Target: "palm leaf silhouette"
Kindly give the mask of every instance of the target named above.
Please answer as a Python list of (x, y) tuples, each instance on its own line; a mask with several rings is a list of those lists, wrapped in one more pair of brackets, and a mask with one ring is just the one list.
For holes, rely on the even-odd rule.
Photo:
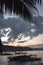
[(32, 19), (33, 15), (32, 11), (33, 13), (33, 10), (36, 10), (38, 14), (38, 11), (36, 6), (37, 2), (38, 4), (42, 4), (41, 3), (42, 0), (0, 0), (0, 13), (3, 13), (3, 4), (5, 4), (5, 10), (7, 10), (7, 7), (12, 13), (12, 11), (18, 15), (19, 15), (25, 19), (33, 20)]

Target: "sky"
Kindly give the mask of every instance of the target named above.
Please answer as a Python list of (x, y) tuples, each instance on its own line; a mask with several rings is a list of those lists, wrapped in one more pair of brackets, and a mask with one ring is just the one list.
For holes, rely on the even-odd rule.
[[(30, 24), (29, 22), (29, 26), (28, 23), (23, 23), (24, 22), (24, 20), (22, 22), (19, 22), (19, 25), (18, 22), (17, 22), (17, 24), (16, 23), (14, 24), (15, 25), (15, 28), (14, 29), (16, 29), (16, 32), (14, 33), (16, 38), (17, 37), (14, 42), (11, 43), (10, 41), (9, 45), (13, 45), (13, 46), (28, 46), (28, 45), (43, 44), (43, 30), (42, 30), (43, 25), (40, 24), (40, 21), (39, 24), (38, 24), (35, 26), (35, 24), (32, 23)], [(3, 34), (3, 37), (1, 37), (2, 41), (4, 40), (8, 41), (8, 39), (10, 36), (8, 37), (9, 34), (12, 32), (12, 26), (9, 27), (7, 27), (1, 30), (2, 35)], [(9, 13), (9, 11), (7, 11), (7, 13), (5, 13), (5, 10), (3, 15), (4, 19), (7, 22), (7, 21), (10, 21), (13, 20), (14, 21), (13, 19), (15, 18), (15, 19), (18, 19), (19, 18), (19, 15), (18, 16), (12, 12), (12, 14)], [(38, 10), (39, 10), (39, 15), (43, 17), (43, 0), (42, 0), (42, 5), (41, 6), (40, 5), (38, 6)], [(5, 34), (4, 31), (8, 32)], [(21, 21), (22, 19), (19, 20), (17, 21)], [(18, 33), (17, 33), (17, 29), (18, 29)], [(12, 37), (12, 41), (13, 41), (13, 37)], [(22, 41), (24, 41), (23, 44)], [(43, 24), (43, 22), (41, 22)], [(22, 30), (20, 31), (20, 29)], [(20, 32), (22, 32), (21, 34)], [(31, 24), (31, 27), (30, 27)], [(9, 19), (9, 18), (11, 18)], [(29, 34), (29, 36), (28, 35)], [(20, 42), (18, 43), (18, 42)], [(11, 19), (11, 20), (10, 20)], [(15, 21), (16, 21), (16, 20)], [(9, 23), (10, 24), (10, 23)], [(13, 24), (12, 24), (13, 25)], [(18, 25), (17, 25), (18, 24)], [(28, 26), (27, 26), (28, 25)], [(14, 31), (13, 31), (14, 32)], [(30, 32), (31, 31), (31, 32)], [(15, 34), (16, 33), (16, 34)], [(12, 34), (13, 35), (13, 34)]]
[(31, 38), (29, 41), (22, 43), (18, 43), (16, 42), (12, 43), (10, 42), (9, 44), (5, 44), (3, 45), (14, 46), (22, 46), (23, 47), (32, 45), (36, 45), (43, 44), (43, 37), (42, 39), (43, 35), (43, 34), (41, 35), (40, 35), (36, 37), (31, 40)]

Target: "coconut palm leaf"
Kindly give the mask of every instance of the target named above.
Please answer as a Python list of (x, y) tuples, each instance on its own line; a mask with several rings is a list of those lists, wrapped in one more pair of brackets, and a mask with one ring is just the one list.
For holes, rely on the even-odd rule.
[(35, 9), (37, 13), (39, 13), (36, 6), (37, 2), (39, 4), (41, 4), (41, 1), (43, 0), (0, 0), (0, 12), (3, 13), (3, 6), (5, 3), (5, 10), (7, 10), (7, 7), (12, 13), (12, 11), (18, 15), (19, 15), (25, 19), (27, 19), (32, 20), (33, 15), (32, 11), (33, 12)]

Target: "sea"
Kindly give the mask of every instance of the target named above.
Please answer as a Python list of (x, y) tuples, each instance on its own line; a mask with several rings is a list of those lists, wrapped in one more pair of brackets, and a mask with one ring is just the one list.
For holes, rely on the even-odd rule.
[(14, 61), (9, 61), (8, 57), (15, 56), (14, 52), (10, 52), (13, 54), (11, 55), (0, 55), (0, 65), (43, 65), (43, 51), (26, 51), (28, 55), (37, 55), (37, 57), (41, 58), (41, 61), (32, 61), (34, 62), (30, 61), (31, 62), (27, 61), (26, 62), (24, 61), (25, 62), (17, 61), (12, 60)]

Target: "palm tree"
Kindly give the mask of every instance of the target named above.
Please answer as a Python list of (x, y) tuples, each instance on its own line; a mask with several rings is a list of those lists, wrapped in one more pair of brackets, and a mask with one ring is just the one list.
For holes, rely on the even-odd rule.
[(7, 10), (7, 7), (12, 13), (12, 11), (18, 15), (19, 15), (25, 19), (27, 19), (31, 21), (33, 16), (33, 13), (35, 13), (35, 9), (37, 13), (39, 13), (37, 9), (36, 4), (41, 4), (41, 1), (43, 0), (0, 0), (0, 12), (3, 13), (3, 6), (5, 3), (5, 10)]
[(0, 38), (0, 53), (2, 54), (3, 53), (2, 48), (3, 44), (2, 46), (2, 42)]

